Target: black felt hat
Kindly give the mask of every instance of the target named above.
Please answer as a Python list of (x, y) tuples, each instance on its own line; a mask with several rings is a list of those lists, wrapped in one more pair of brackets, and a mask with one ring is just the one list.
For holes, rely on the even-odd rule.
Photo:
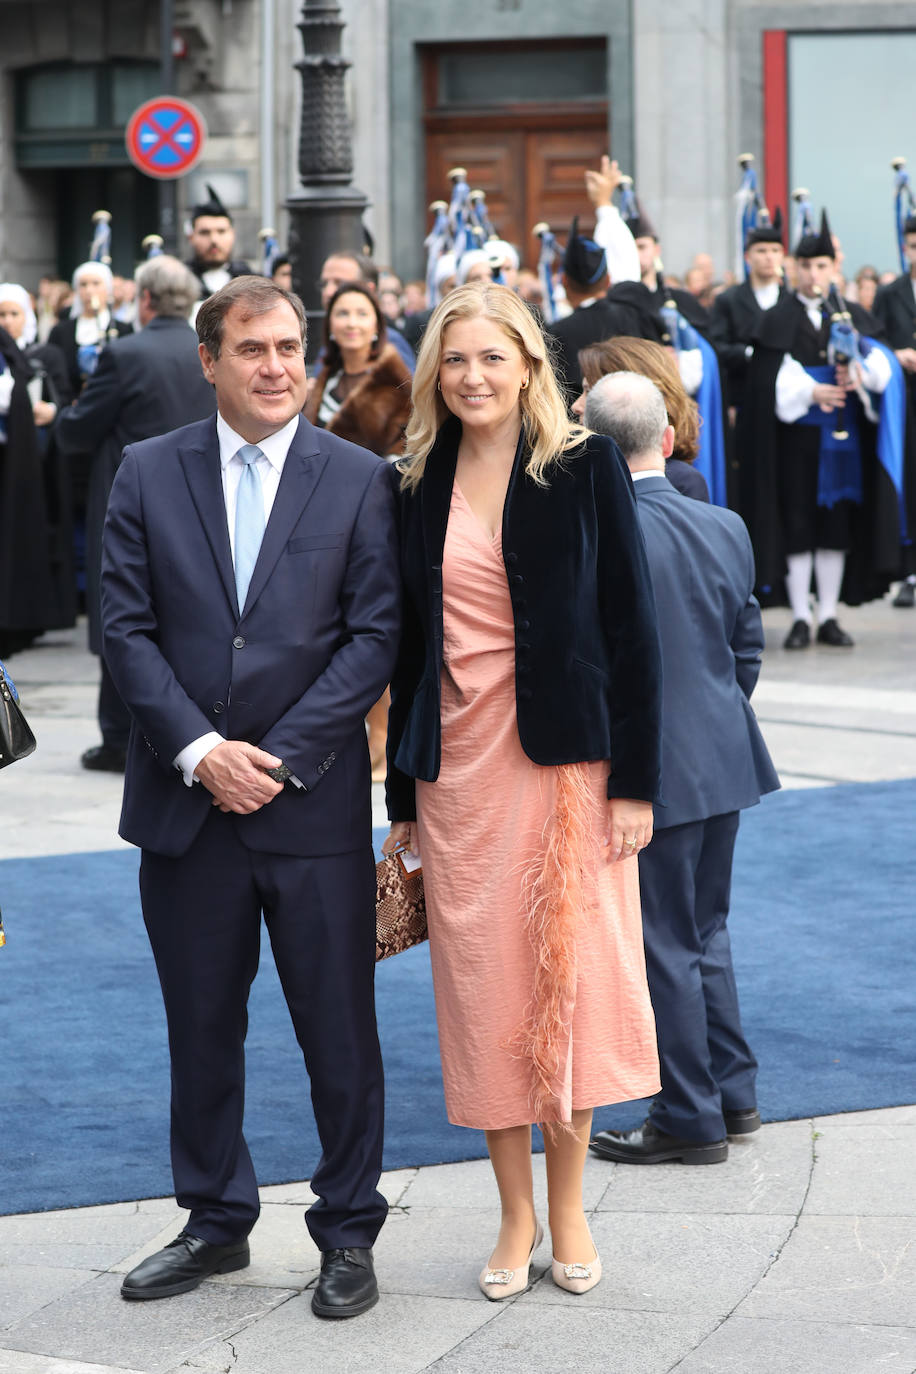
[(578, 216), (572, 222), (571, 230), (563, 257), (563, 271), (573, 281), (584, 286), (590, 286), (600, 281), (607, 271), (607, 260), (605, 252), (595, 241), (578, 233)]
[(745, 249), (759, 243), (771, 243), (783, 245), (783, 228), (782, 213), (780, 207), (776, 207), (771, 220), (768, 218), (766, 223), (760, 222), (748, 233), (745, 245)]
[(637, 215), (626, 219), (626, 223), (635, 240), (641, 237), (650, 237), (658, 241), (658, 235), (653, 224), (643, 209), (641, 204), (636, 197)]
[(200, 203), (193, 207), (191, 213), (192, 223), (201, 217), (206, 216), (227, 218), (232, 223), (231, 215), (212, 186), (206, 182), (206, 188), (208, 195), (208, 200)]
[(817, 234), (810, 233), (803, 236), (795, 249), (795, 257), (802, 259), (812, 259), (818, 257), (828, 257), (834, 260), (836, 255), (833, 244), (826, 210), (822, 210), (820, 228)]

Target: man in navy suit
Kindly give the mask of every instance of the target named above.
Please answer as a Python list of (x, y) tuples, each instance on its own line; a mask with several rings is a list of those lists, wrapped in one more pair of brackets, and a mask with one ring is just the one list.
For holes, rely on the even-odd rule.
[(727, 1134), (747, 1134), (760, 1128), (755, 1092), (756, 1062), (742, 1032), (727, 926), (732, 862), (740, 812), (780, 785), (748, 700), (758, 677), (764, 638), (759, 607), (753, 595), (755, 575), (750, 538), (740, 517), (730, 510), (683, 498), (663, 475), (675, 439), (660, 392), (648, 379), (629, 372), (603, 377), (588, 393), (586, 425), (616, 440), (631, 470), (656, 599), (663, 665), (662, 794), (666, 804), (655, 809), (653, 841), (638, 857), (649, 987), (656, 1016), (662, 1086), (644, 1125), (629, 1133), (601, 1131), (590, 1144), (594, 1152), (613, 1161), (647, 1164), (676, 1159), (688, 1164), (717, 1163), (727, 1158)]
[(311, 427), (303, 418), (305, 316), (300, 300), (261, 277), (234, 278), (202, 305), (196, 320), (204, 375), (216, 388), (217, 416), (127, 448), (113, 486), (104, 538), (102, 589), (104, 650), (114, 683), (132, 713), (120, 834), (141, 847), (140, 894), (167, 1012), (172, 1068), (172, 1159), (177, 1201), (190, 1213), (180, 1237), (126, 1275), (121, 1292), (126, 1299), (158, 1298), (189, 1290), (211, 1274), (242, 1268), (249, 1263), (248, 1235), (258, 1216), (257, 1183), (242, 1131), (247, 993), (257, 970), (262, 912), (306, 1067), (323, 1154), (310, 1182), (318, 1200), (306, 1216), (322, 1258), (312, 1309), (321, 1317), (352, 1317), (378, 1300), (371, 1248), (388, 1210), (377, 1186), (381, 1163), (384, 1088), (373, 1001), (375, 902), (369, 764), (363, 717), (389, 681), (400, 625), (392, 469), (372, 454)]

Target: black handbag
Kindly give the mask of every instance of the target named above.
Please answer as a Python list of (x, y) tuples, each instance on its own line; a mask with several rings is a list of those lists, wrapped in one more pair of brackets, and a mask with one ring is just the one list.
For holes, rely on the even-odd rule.
[(36, 749), (36, 741), (18, 702), (18, 694), (1, 661), (0, 664), (0, 768), (26, 757)]

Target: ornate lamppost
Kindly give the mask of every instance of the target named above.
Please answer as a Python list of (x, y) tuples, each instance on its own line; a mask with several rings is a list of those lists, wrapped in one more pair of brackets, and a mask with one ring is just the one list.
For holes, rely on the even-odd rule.
[(338, 4), (317, 0), (303, 0), (299, 29), (305, 56), (295, 64), (301, 74), (302, 94), (298, 165), (301, 187), (284, 202), (290, 214), (289, 252), (292, 262), (294, 288), (303, 299), (309, 318), (309, 358), (313, 358), (319, 347), (322, 313), (318, 280), (322, 263), (335, 250), (362, 253), (364, 244), (362, 216), (369, 203), (365, 195), (350, 184), (353, 167), (351, 129), (345, 101), (345, 81), (350, 62), (340, 55), (343, 25)]

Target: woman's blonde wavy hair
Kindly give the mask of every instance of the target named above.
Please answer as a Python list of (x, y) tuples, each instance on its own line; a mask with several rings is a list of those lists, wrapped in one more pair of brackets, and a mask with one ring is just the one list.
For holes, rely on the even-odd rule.
[(529, 371), (529, 386), (519, 394), (523, 427), (531, 453), (525, 470), (539, 486), (547, 486), (550, 469), (562, 462), (563, 455), (578, 447), (590, 431), (571, 422), (543, 333), (527, 305), (509, 288), (496, 284), (470, 283), (452, 290), (432, 313), (419, 350), (412, 392), (412, 411), (406, 432), (406, 452), (399, 465), (403, 489), (414, 490), (422, 479), (428, 455), (442, 426), (451, 413), (437, 388), (445, 330), (456, 321), (481, 317), (494, 321), (522, 354)]

